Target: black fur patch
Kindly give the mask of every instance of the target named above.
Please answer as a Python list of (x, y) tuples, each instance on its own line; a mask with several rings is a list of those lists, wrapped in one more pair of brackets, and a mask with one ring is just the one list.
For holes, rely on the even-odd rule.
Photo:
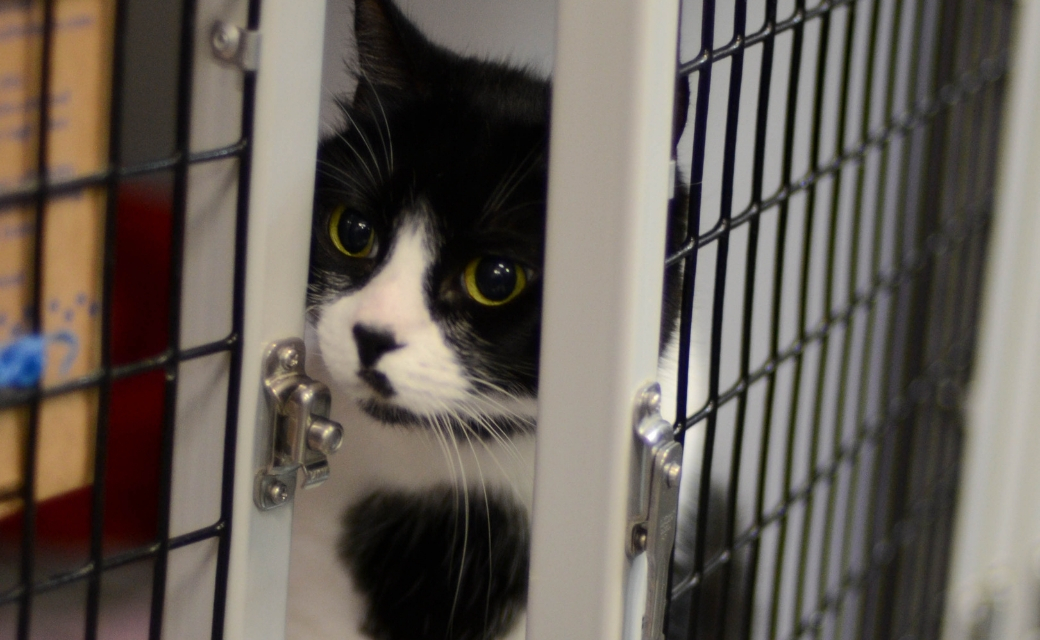
[(472, 488), (465, 496), (447, 485), (420, 492), (375, 491), (348, 510), (344, 519), (345, 530), (339, 549), (357, 587), (369, 601), (361, 630), (378, 640), (491, 640), (508, 632), (525, 605), (528, 577), (529, 527), (524, 508), (511, 497)]

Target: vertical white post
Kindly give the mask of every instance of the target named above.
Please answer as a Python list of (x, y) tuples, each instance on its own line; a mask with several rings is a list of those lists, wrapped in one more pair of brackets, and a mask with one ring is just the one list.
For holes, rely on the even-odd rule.
[(1010, 82), (1007, 95), (996, 200), (976, 364), (969, 405), (961, 489), (944, 638), (974, 638), (992, 623), (992, 638), (1040, 638), (1040, 600), (1040, 508), (1037, 491), (1040, 486), (1040, 334), (1040, 176), (1040, 114), (1036, 109), (1040, 96), (1040, 2), (1017, 2)]
[(262, 406), (260, 362), (265, 345), (272, 340), (302, 335), (317, 139), (325, 7), (324, 0), (263, 0), (260, 24), (261, 48), (257, 85), (248, 240), (243, 356), (232, 527), (232, 541), (225, 630), (228, 640), (276, 640), (285, 636), (292, 506), (261, 512), (253, 504), (253, 478), (265, 455), (266, 435), (257, 423), (258, 407)]
[(622, 637), (625, 582), (628, 574), (625, 541), (634, 396), (656, 373), (663, 272), (678, 14), (677, 0), (559, 0), (554, 79), (550, 179), (531, 574), (527, 636), (530, 640), (614, 640)]

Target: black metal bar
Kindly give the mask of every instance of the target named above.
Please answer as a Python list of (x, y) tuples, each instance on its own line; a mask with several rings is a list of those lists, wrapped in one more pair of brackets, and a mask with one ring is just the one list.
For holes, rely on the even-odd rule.
[[(938, 216), (932, 214), (936, 203), (943, 201), (942, 176), (945, 169), (949, 111), (939, 115), (926, 132), (928, 154), (918, 208), (916, 238), (921, 244), (934, 233), (939, 223)], [(910, 390), (909, 382), (917, 378), (926, 366), (929, 301), (931, 297), (936, 273), (933, 263), (928, 263), (911, 286), (908, 313), (909, 323), (901, 375), (903, 389)], [(892, 447), (886, 450), (886, 456), (891, 455), (891, 473), (881, 515), (885, 530), (890, 530), (894, 523), (903, 519), (906, 507), (910, 456), (915, 448), (918, 435), (916, 426), (921, 409), (911, 414), (892, 440)], [(958, 11), (949, 11), (949, 5), (942, 4), (939, 19), (934, 90), (944, 85), (953, 72), (953, 61), (961, 17)], [(909, 560), (901, 547), (895, 549), (896, 561), (885, 569), (879, 583), (880, 590), (874, 638), (892, 638), (894, 616), (880, 614), (892, 610), (902, 565)]]
[(197, 4), (195, 0), (184, 0), (182, 11), (177, 94), (176, 150), (182, 159), (174, 169), (174, 177), (170, 255), (169, 299), (167, 324), (168, 350), (173, 356), (165, 369), (166, 374), (160, 450), (159, 493), (157, 521), (156, 529), (160, 546), (155, 557), (149, 627), (149, 640), (161, 640), (169, 549), (170, 505), (172, 489), (172, 467), (174, 436), (176, 424), (180, 342), (181, 297), (182, 293), (185, 226), (189, 185), (189, 165), (187, 159), (190, 152), (193, 79)]
[[(834, 327), (847, 325), (854, 314), (875, 303), (879, 297), (900, 287), (922, 270), (925, 261), (933, 255), (946, 250), (945, 246), (926, 247), (921, 254), (914, 253), (906, 256), (904, 263), (891, 272), (879, 274), (870, 288), (854, 296), (846, 306), (832, 313), (831, 317), (823, 320), (815, 327), (807, 332), (804, 339), (796, 339), (748, 375), (720, 394), (717, 401), (709, 404), (687, 418), (685, 425), (687, 429), (700, 422), (723, 405), (737, 398), (752, 385), (762, 379), (774, 374), (779, 367), (804, 352), (807, 347), (823, 339)], [(940, 242), (959, 243), (974, 237), (989, 223), (990, 215), (987, 209), (978, 211), (964, 226), (959, 225), (954, 229), (941, 232), (935, 236)]]
[[(157, 556), (163, 545), (157, 541), (149, 545), (132, 549), (104, 558), (98, 568), (91, 560), (75, 570), (61, 573), (31, 584), (28, 590), (33, 594), (41, 594), (75, 582), (86, 580), (92, 573), (101, 573), (124, 566), (131, 563)], [(212, 538), (222, 536), (227, 529), (227, 523), (221, 520), (211, 525), (168, 539), (168, 550), (174, 550)], [(20, 584), (14, 588), (0, 593), (0, 606), (20, 600), (26, 594), (26, 586)]]
[[(724, 146), (720, 219), (728, 219), (732, 214), (733, 188), (741, 90), (743, 74), (743, 52), (739, 51), (733, 56), (729, 77), (727, 115)], [(724, 234), (719, 240), (716, 257), (708, 395), (710, 402), (717, 399), (720, 385), (721, 351), (728, 256), (729, 234)], [(707, 548), (707, 536), (710, 513), (711, 479), (718, 414), (713, 411), (707, 419), (699, 487), (694, 558), (694, 572), (703, 570)], [(691, 591), (688, 639), (693, 640), (698, 636), (698, 620), (700, 616), (700, 589)], [(746, 28), (746, 0), (735, 4), (734, 23), (734, 38), (741, 38)], [(719, 630), (725, 626), (725, 607), (715, 613)], [(722, 602), (727, 601), (728, 589), (723, 593)]]
[[(694, 568), (684, 577), (673, 576), (672, 599), (689, 597), (693, 607), (689, 637), (696, 636), (697, 596), (713, 573), (727, 592), (738, 553), (744, 551), (750, 563), (741, 601), (723, 599), (715, 632), (727, 638), (728, 607), (742, 607), (741, 638), (763, 631), (751, 619), (765, 617), (768, 637), (938, 637), (963, 423), (955, 403), (971, 362), (982, 259), (992, 204), (992, 145), (1007, 65), (1006, 7), (1000, 3), (882, 0), (822, 1), (810, 10), (798, 1), (790, 18), (777, 21), (775, 3), (767, 3), (763, 26), (748, 36), (741, 27), (720, 47), (713, 44), (714, 5), (701, 21), (702, 45), (696, 58), (679, 66), (680, 75), (699, 73), (688, 235), (665, 264), (682, 267), (685, 277), (676, 426), (680, 439), (690, 427), (705, 428)], [(713, 65), (761, 43), (763, 53), (751, 203), (733, 215), (726, 166), (732, 148), (724, 146), (722, 183), (704, 186), (706, 97)], [(698, 251), (712, 243), (717, 246), (708, 394), (704, 407), (689, 413), (686, 393), (693, 297)], [(788, 210), (798, 193), (806, 195), (806, 215), (799, 278), (802, 296), (822, 272), (823, 316), (809, 322), (806, 299), (801, 300), (796, 339), (782, 349), (779, 341), (780, 303), (786, 265)], [(789, 30), (796, 42), (792, 52), (780, 185), (770, 196), (762, 197), (763, 151), (775, 37)], [(765, 362), (753, 367), (749, 357), (761, 219), (766, 213), (776, 215), (777, 230), (769, 348)], [(721, 312), (731, 231), (748, 224), (740, 355), (721, 353)], [(766, 398), (762, 420), (753, 526), (736, 536), (738, 492), (751, 386), (764, 381)], [(821, 94), (828, 86), (826, 32), (840, 7), (847, 9), (835, 154), (825, 160), (820, 152)], [(706, 515), (718, 411), (735, 400), (736, 412), (725, 514)], [(811, 129), (794, 133), (802, 36), (811, 20), (822, 28)], [(772, 433), (779, 369), (788, 365), (795, 382), (785, 438)], [(826, 249), (811, 249), (817, 184), (832, 179), (828, 214), (815, 222)], [(790, 175), (794, 135), (811, 135), (810, 169), (798, 179)], [(704, 189), (720, 189), (723, 203), (717, 223), (700, 230), (701, 196)], [(808, 482), (792, 488), (794, 435), (807, 436)], [(785, 484), (780, 506), (765, 511), (766, 472), (777, 462)], [(706, 557), (706, 520), (725, 516), (724, 543), (718, 555)], [(784, 551), (787, 517), (801, 507), (797, 561)], [(719, 361), (723, 358), (740, 358), (738, 380), (725, 390), (719, 386)], [(760, 568), (760, 541), (766, 530), (776, 535), (773, 566)], [(956, 39), (941, 12), (970, 24), (972, 40)], [(771, 570), (773, 581), (768, 602), (757, 602), (756, 579)], [(804, 356), (811, 347), (820, 364), (812, 376), (802, 376)], [(854, 86), (863, 105), (857, 123), (848, 116)], [(838, 249), (846, 234), (852, 239), (849, 252)]]
[[(850, 7), (847, 11), (841, 72), (839, 106), (835, 149), (844, 150), (848, 121), (849, 94), (856, 27), (856, 16), (855, 7)], [(856, 315), (850, 314), (841, 337), (839, 376), (831, 457), (836, 460), (840, 454), (844, 435), (844, 403), (848, 389), (847, 383)], [(817, 609), (821, 609), (830, 574), (830, 557), (834, 553), (832, 536), (838, 489), (838, 477), (829, 480), (817, 579), (819, 586)], [(844, 173), (840, 171), (835, 174), (831, 203), (830, 235), (828, 239), (826, 299), (823, 308), (829, 324), (833, 316), (833, 275), (836, 245), (836, 234), (839, 222)], [(859, 229), (862, 220), (855, 208), (851, 217), (851, 249), (848, 260), (850, 266), (846, 288), (850, 300), (854, 297), (857, 286), (859, 254)], [(824, 378), (821, 365), (821, 375), (818, 380), (817, 395), (814, 405), (814, 431), (819, 430), (824, 391)], [(823, 615), (815, 616), (812, 637), (817, 637), (824, 621)]]
[[(758, 94), (751, 191), (751, 205), (762, 202), (766, 139), (768, 127), (768, 114), (775, 47), (775, 37), (771, 34), (763, 43)], [(736, 522), (738, 506), (740, 472), (742, 464), (744, 435), (747, 413), (747, 387), (739, 391), (726, 509), (727, 516), (723, 542), (724, 548), (730, 555), (734, 554)], [(746, 380), (750, 374), (750, 361), (760, 220), (756, 217), (750, 222), (746, 257), (740, 361), (740, 378)], [(732, 579), (732, 566), (727, 562), (720, 589), (723, 596), (719, 618), (725, 624), (731, 598), (730, 583)], [(740, 618), (740, 627), (736, 631), (742, 639), (750, 637), (752, 616), (743, 614)], [(752, 611), (754, 594), (745, 589), (740, 594), (739, 611)], [(766, 25), (776, 20), (777, 0), (768, 0), (765, 9)], [(740, 576), (748, 584), (753, 583), (749, 576)], [(763, 440), (762, 447), (764, 452), (767, 443)]]
[(666, 267), (688, 257), (690, 253), (718, 239), (721, 235), (734, 227), (741, 225), (788, 200), (795, 194), (807, 190), (823, 178), (835, 173), (847, 164), (863, 160), (872, 149), (890, 143), (892, 139), (916, 132), (925, 124), (949, 108), (1005, 79), (1008, 63), (1005, 55), (982, 62), (978, 71), (966, 73), (957, 81), (942, 88), (937, 95), (916, 104), (912, 110), (892, 118), (886, 126), (865, 137), (862, 143), (821, 165), (817, 171), (808, 173), (800, 178), (785, 181), (774, 194), (757, 205), (753, 203), (745, 210), (724, 223), (720, 221), (710, 230), (689, 239), (676, 251), (667, 258)]
[[(791, 178), (797, 103), (803, 39), (803, 30), (800, 24), (794, 30), (788, 82), (781, 175), (781, 184), (789, 183)], [(770, 359), (775, 361), (779, 354), (779, 338), (783, 276), (786, 263), (786, 247), (789, 205), (788, 199), (780, 202), (778, 214), (778, 226), (774, 261), (770, 324)], [(767, 384), (762, 433), (762, 446), (759, 460), (754, 513), (754, 520), (758, 529), (764, 527), (765, 489), (769, 458), (769, 447), (772, 435), (777, 379), (777, 368), (773, 367), (766, 374)], [(757, 538), (750, 549), (747, 593), (754, 594), (758, 577), (760, 548)], [(769, 606), (769, 638), (775, 638), (775, 624), (779, 604), (775, 592)], [(783, 568), (779, 557), (775, 560), (774, 575)]]
[[(712, 70), (710, 66), (700, 71), (698, 78), (697, 99), (694, 120), (694, 134), (687, 219), (687, 236), (694, 239), (699, 232), (703, 192), (703, 181), (709, 100)], [(675, 424), (680, 442), (684, 442), (685, 433), (682, 427), (686, 412), (687, 404), (694, 293), (697, 273), (697, 251), (689, 252), (683, 265), (683, 285), (680, 316), (676, 398), (676, 411)], [(702, 4), (701, 42), (702, 50), (710, 50), (714, 43), (715, 0), (704, 0)]]
[[(19, 601), (17, 631), (18, 640), (28, 640), (31, 632), (32, 610), (32, 595), (28, 588), (34, 580), (36, 545), (36, 476), (39, 435), (40, 401), (36, 400), (29, 404), (23, 458), (22, 499), (23, 517), (21, 548), (20, 581), (25, 590)], [(50, 104), (55, 15), (55, 0), (43, 0), (39, 87), (40, 94), (37, 115), (37, 143), (36, 174), (41, 181), (48, 174)], [(48, 204), (47, 193), (38, 193), (34, 199), (34, 232), (32, 289), (33, 303), (31, 330), (34, 334), (43, 330), (43, 286), (45, 218)], [(27, 20), (33, 21), (34, 5), (26, 5)], [(43, 383), (38, 381), (37, 388)]]
[(162, 369), (168, 368), (174, 361), (183, 362), (230, 350), (239, 343), (239, 335), (234, 333), (221, 340), (176, 352), (168, 350), (155, 356), (124, 365), (112, 367), (107, 371), (96, 371), (63, 383), (41, 389), (19, 390), (5, 390), (0, 395), (0, 410), (27, 404), (35, 400), (61, 395), (80, 390), (98, 386), (107, 378), (115, 381)]
[[(239, 394), (242, 377), (242, 346), (239, 340), (230, 351), (228, 390), (221, 482), (221, 520), (228, 524), (219, 539), (216, 568), (215, 589), (211, 628), (211, 639), (222, 640), (224, 632), (232, 530), (237, 431), (239, 415)], [(255, 111), (256, 75), (248, 72), (243, 76), (243, 94), (241, 136), (250, 142), (241, 153), (237, 192), (232, 311), (232, 334), (242, 335), (244, 328), (246, 259), (253, 145), (252, 140)], [(260, 0), (250, 0), (247, 21), (247, 28), (254, 31), (260, 27)]]
[[(751, 206), (759, 205), (762, 200), (768, 115), (775, 48), (775, 34), (770, 34), (763, 44), (756, 122), (755, 143), (751, 192)], [(757, 216), (750, 221), (746, 270), (744, 307), (746, 312), (744, 320), (741, 347), (740, 377), (742, 381), (750, 380), (750, 357), (755, 277), (757, 268), (758, 237), (760, 221)], [(739, 477), (741, 457), (736, 453), (743, 445), (743, 436), (747, 406), (747, 384), (739, 393), (734, 450), (736, 458), (730, 480), (730, 490), (727, 507), (729, 515), (725, 544), (732, 554), (736, 551), (733, 533), (735, 529), (738, 491), (734, 479)], [(749, 639), (752, 633), (752, 616), (745, 613), (753, 610), (755, 577), (757, 572), (758, 544), (754, 544), (749, 555), (749, 570), (745, 576), (740, 606), (744, 614), (741, 618), (742, 624), (738, 632), (740, 638)], [(762, 471), (768, 460), (769, 431), (767, 427), (761, 437), (759, 471), (758, 496), (764, 496), (763, 480), (765, 475)], [(777, 0), (768, 0), (765, 9), (765, 23), (769, 25), (776, 21)], [(762, 499), (758, 503), (756, 526), (761, 527)], [(724, 584), (728, 588), (728, 577)], [(729, 593), (727, 588), (722, 593)]]
[(747, 48), (756, 45), (784, 32), (795, 29), (806, 22), (818, 17), (827, 15), (835, 8), (843, 5), (854, 4), (858, 0), (824, 0), (815, 7), (806, 10), (804, 3), (798, 4), (792, 16), (784, 21), (777, 22), (775, 15), (756, 33), (734, 39), (719, 49), (703, 48), (696, 58), (688, 62), (679, 64), (678, 75), (690, 75), (710, 66), (719, 61), (743, 51)]
[[(830, 37), (831, 13), (822, 15), (818, 47), (810, 153), (810, 171), (816, 170), (819, 164), (824, 97), (827, 69), (827, 55)], [(808, 330), (807, 313), (810, 294), (810, 274), (813, 250), (813, 237), (816, 232), (817, 189), (809, 188), (807, 195), (800, 290), (801, 296), (798, 327), (799, 339), (803, 338)], [(803, 607), (809, 546), (816, 494), (815, 490), (808, 495), (803, 512), (803, 519), (800, 531), (801, 543), (799, 547), (794, 600), (794, 619), (798, 619)], [(793, 447), (797, 426), (798, 406), (801, 395), (804, 361), (803, 352), (795, 357), (795, 369), (789, 428)], [(821, 399), (825, 380), (829, 341), (832, 331), (827, 331), (819, 341), (818, 360), (817, 398)], [(806, 463), (809, 476), (817, 461), (819, 445), (819, 419), (812, 421)], [(827, 281), (824, 290), (824, 314), (828, 316), (831, 306), (831, 280), (833, 276), (833, 260), (826, 268)], [(783, 537), (787, 519), (780, 524)], [(836, 223), (836, 209), (832, 214), (832, 220)], [(832, 221), (831, 232), (836, 231), (836, 226)]]
[[(861, 425), (853, 442), (842, 446), (838, 454), (828, 465), (815, 468), (805, 482), (791, 490), (790, 494), (780, 504), (763, 514), (761, 521), (754, 524), (743, 533), (735, 538), (731, 554), (721, 554), (706, 565), (700, 573), (692, 573), (675, 581), (672, 595), (673, 599), (680, 597), (702, 583), (705, 578), (732, 561), (736, 552), (748, 546), (754, 546), (761, 538), (764, 531), (779, 523), (790, 514), (792, 508), (806, 501), (817, 485), (833, 481), (843, 466), (852, 465), (857, 461), (865, 447), (874, 445), (894, 431), (915, 400), (906, 398), (889, 408), (885, 415), (876, 420)], [(942, 378), (933, 371), (932, 376), (915, 381), (920, 385), (934, 387)]]
[[(100, 372), (103, 377), (96, 392), (98, 405), (95, 426), (93, 481), (91, 494), (90, 533), (89, 552), (92, 566), (96, 568), (88, 577), (85, 629), (85, 640), (97, 640), (102, 578), (100, 569), (103, 558), (104, 501), (107, 467), (109, 415), (112, 380), (110, 375), (112, 360), (112, 310), (115, 273), (115, 256), (119, 187), (117, 176), (113, 173), (107, 182), (102, 255), (102, 278), (100, 330)], [(114, 39), (111, 66), (111, 85), (108, 146), (109, 166), (120, 166), (122, 156), (122, 105), (126, 42), (127, 4), (125, 0), (117, 0), (114, 9), (113, 34)]]
[[(185, 161), (179, 151), (166, 158), (128, 166), (112, 166), (100, 171), (68, 179), (36, 181), (26, 186), (8, 190), (0, 190), (0, 216), (7, 212), (5, 208), (34, 201), (45, 194), (58, 195), (74, 193), (90, 187), (105, 187), (114, 179), (126, 179), (164, 172), (177, 167)], [(207, 163), (229, 158), (241, 157), (249, 141), (242, 139), (235, 143), (227, 146), (188, 154), (187, 163), (192, 164)]]

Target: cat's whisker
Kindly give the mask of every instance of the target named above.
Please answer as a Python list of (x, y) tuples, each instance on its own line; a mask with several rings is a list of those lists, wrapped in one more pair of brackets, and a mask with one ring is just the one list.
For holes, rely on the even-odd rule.
[(526, 208), (540, 205), (543, 211), (546, 203), (544, 199), (540, 199), (538, 200), (533, 200), (515, 204), (507, 208), (497, 210), (497, 215), (504, 216), (520, 210)]
[[(474, 459), (479, 477), (485, 505), (485, 517), (487, 525), (488, 545), (488, 588), (485, 595), (485, 610), (484, 621), (489, 619), (491, 590), (490, 587), (494, 582), (494, 573), (493, 556), (492, 552), (493, 542), (491, 526), (491, 513), (490, 502), (488, 498), (487, 487), (486, 483), (479, 459), (470, 436), (469, 429), (463, 431)], [(488, 449), (485, 443), (485, 449)]]
[[(473, 417), (490, 436), (497, 443), (502, 447), (503, 451), (513, 459), (519, 469), (526, 467), (523, 458), (515, 444), (507, 438), (488, 416), (473, 413)], [(520, 487), (519, 483), (512, 473), (506, 470), (485, 439), (480, 439), (486, 451), (498, 468), (502, 475), (508, 479), (514, 488)]]
[(375, 99), (381, 113), (383, 126), (379, 127), (381, 140), (382, 138), (382, 131), (385, 130), (387, 140), (384, 144), (384, 151), (387, 155), (388, 168), (388, 172), (392, 177), (394, 169), (393, 143), (391, 130), (388, 118), (378, 91), (374, 83), (369, 82), (369, 86)]
[(515, 191), (520, 185), (531, 173), (535, 168), (537, 159), (541, 156), (537, 156), (531, 153), (530, 159), (525, 170), (514, 179), (510, 188), (503, 193), (500, 198), (500, 203), (504, 203)]
[(454, 555), (458, 538), (458, 528), (460, 497), (460, 487), (455, 462), (452, 458), (448, 441), (451, 437), (446, 428), (439, 420), (435, 419), (430, 422), (431, 430), (435, 433), (440, 443), (446, 463), (451, 471), (450, 475), (452, 483), (453, 507), (453, 523), (452, 542), (450, 548), (449, 565), (454, 559)]
[(469, 503), (468, 481), (467, 481), (464, 463), (456, 438), (449, 438), (458, 459), (462, 483), (462, 492), (464, 513), (463, 522), (463, 540), (461, 552), (460, 569), (453, 601), (451, 612), (449, 616), (448, 626), (449, 632), (453, 627), (454, 619), (454, 615), (457, 608), (459, 598), (461, 593), (463, 572), (465, 565), (468, 547), (469, 525), (470, 508)]
[(536, 145), (526, 154), (509, 174), (496, 187), (491, 197), (482, 212), (482, 218), (496, 211), (508, 198), (537, 165), (536, 160), (542, 155), (538, 153), (540, 146)]
[(369, 156), (376, 171), (381, 179), (383, 179), (382, 169), (378, 160), (378, 158), (363, 128), (359, 126), (351, 114), (350, 110), (346, 110), (346, 114), (352, 126), (359, 136), (369, 152)]
[(370, 180), (368, 184), (363, 183), (358, 177), (348, 174), (344, 169), (324, 160), (319, 160), (319, 171), (327, 172), (330, 169), (335, 169), (340, 173), (334, 174), (325, 173), (331, 178), (343, 180), (352, 186), (358, 191), (363, 193), (370, 190), (373, 186), (375, 182), (371, 172), (352, 144), (341, 134), (340, 135), (351, 150), (356, 160), (356, 164), (360, 165), (368, 175)]
[(486, 216), (496, 210), (505, 200), (506, 196), (504, 194), (507, 189), (513, 190), (508, 187), (521, 171), (528, 159), (532, 157), (537, 148), (532, 148), (510, 171), (496, 186), (493, 190), (489, 198), (482, 211), (482, 216)]
[[(358, 164), (365, 172), (368, 176), (368, 179), (374, 184), (378, 182), (371, 168), (365, 158), (349, 140), (346, 132), (342, 132), (338, 134), (339, 139), (345, 143), (354, 155), (354, 157)], [(348, 118), (350, 117), (347, 111)]]

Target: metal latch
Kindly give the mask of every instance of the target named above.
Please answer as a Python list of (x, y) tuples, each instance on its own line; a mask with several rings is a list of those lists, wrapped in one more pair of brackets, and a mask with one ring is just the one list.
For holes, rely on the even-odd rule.
[(641, 636), (642, 640), (663, 640), (670, 561), (675, 539), (682, 455), (682, 446), (675, 440), (673, 426), (661, 417), (660, 410), (661, 392), (658, 384), (654, 383), (647, 386), (639, 395), (634, 416), (637, 461), (632, 514), (629, 520), (629, 532), (626, 550), (631, 558), (645, 551), (647, 563), (647, 589)]
[(305, 488), (319, 485), (327, 479), (329, 472), (327, 457), (339, 449), (343, 439), (342, 425), (328, 419), (330, 408), (330, 393), (327, 386), (308, 377), (304, 371), (305, 349), (304, 342), (296, 337), (269, 344), (262, 362), (264, 387), (268, 405), (271, 451), (267, 466), (257, 473), (254, 486), (254, 502), (262, 510), (273, 509), (291, 501), (296, 489), (297, 471), (303, 470)]

